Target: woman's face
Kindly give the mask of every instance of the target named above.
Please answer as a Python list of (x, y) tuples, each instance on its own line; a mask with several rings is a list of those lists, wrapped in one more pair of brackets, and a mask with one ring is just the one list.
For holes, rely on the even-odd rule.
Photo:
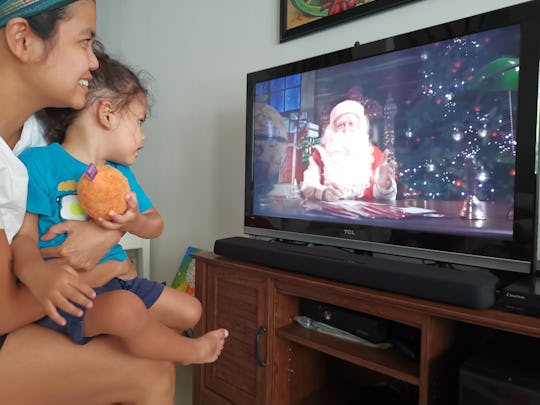
[(98, 62), (92, 50), (92, 45), (96, 29), (96, 8), (94, 0), (79, 0), (70, 5), (67, 19), (58, 21), (56, 37), (51, 40), (52, 46), (43, 43), (43, 59), (37, 63), (37, 72), (33, 79), (34, 84), (44, 98), (44, 103), (49, 107), (69, 107), (79, 109), (84, 107), (88, 88), (88, 83), (92, 78), (91, 72), (98, 68)]

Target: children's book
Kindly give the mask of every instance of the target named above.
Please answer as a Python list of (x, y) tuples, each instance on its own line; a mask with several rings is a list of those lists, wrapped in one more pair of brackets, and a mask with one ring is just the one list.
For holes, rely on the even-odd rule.
[(195, 262), (190, 255), (196, 252), (201, 251), (201, 249), (189, 246), (184, 255), (181, 263), (172, 282), (172, 287), (180, 291), (189, 293), (190, 295), (194, 295), (195, 291)]

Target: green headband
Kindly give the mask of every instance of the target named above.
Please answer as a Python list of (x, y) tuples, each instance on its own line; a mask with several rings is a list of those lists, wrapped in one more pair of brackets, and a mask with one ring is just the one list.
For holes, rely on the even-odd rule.
[(0, 28), (4, 27), (10, 19), (17, 17), (27, 18), (49, 10), (61, 7), (73, 2), (77, 0), (0, 0)]

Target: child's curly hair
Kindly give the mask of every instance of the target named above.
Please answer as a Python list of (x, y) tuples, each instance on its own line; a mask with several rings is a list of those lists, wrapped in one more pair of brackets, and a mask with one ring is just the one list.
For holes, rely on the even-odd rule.
[[(126, 107), (137, 97), (143, 96), (148, 99), (149, 93), (138, 74), (134, 72), (127, 66), (112, 58), (105, 52), (104, 47), (99, 41), (94, 41), (94, 51), (99, 63), (99, 68), (92, 73), (93, 79), (89, 84), (89, 90), (87, 95), (85, 108), (102, 99), (108, 99), (112, 101), (116, 111), (121, 111)], [(45, 137), (49, 143), (55, 142), (62, 143), (64, 140), (66, 130), (82, 110), (78, 110), (70, 108), (45, 108), (36, 114), (38, 118), (44, 124), (45, 132)]]

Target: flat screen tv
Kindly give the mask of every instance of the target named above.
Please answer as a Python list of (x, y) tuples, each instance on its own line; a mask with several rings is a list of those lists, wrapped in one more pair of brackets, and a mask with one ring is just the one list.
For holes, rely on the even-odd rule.
[(247, 124), (244, 231), (247, 235), (299, 243), (329, 245), (356, 251), (418, 259), (425, 262), (470, 266), (521, 273), (533, 273), (536, 261), (537, 176), (536, 167), (540, 30), (540, 1), (532, 1), (407, 33), (251, 73), (247, 74)]

